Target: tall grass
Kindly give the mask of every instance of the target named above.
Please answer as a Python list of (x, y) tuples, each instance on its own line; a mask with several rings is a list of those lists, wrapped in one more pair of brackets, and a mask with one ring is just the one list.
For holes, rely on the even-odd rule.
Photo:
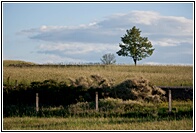
[(16, 79), (17, 81), (18, 79), (18, 83), (29, 84), (34, 81), (43, 81), (49, 79), (53, 79), (59, 81), (64, 81), (68, 80), (68, 78), (76, 79), (82, 76), (88, 77), (91, 75), (100, 75), (108, 79), (113, 79), (115, 85), (118, 84), (127, 79), (130, 79), (142, 77), (149, 80), (150, 81), (154, 84), (158, 86), (192, 86), (193, 84), (193, 67), (191, 66), (151, 66), (145, 65), (135, 66), (137, 67), (130, 65), (111, 65), (107, 66), (101, 65), (93, 65), (91, 66), (75, 66), (53, 67), (40, 67), (36, 66), (32, 67), (8, 67), (4, 66), (3, 69), (3, 83), (7, 85), (7, 80), (9, 76), (10, 78), (10, 84), (14, 85)]

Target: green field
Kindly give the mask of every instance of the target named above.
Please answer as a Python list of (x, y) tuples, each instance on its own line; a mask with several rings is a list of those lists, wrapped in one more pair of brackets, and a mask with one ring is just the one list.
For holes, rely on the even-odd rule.
[[(84, 103), (79, 103), (71, 107), (71, 112), (75, 115), (69, 115), (65, 117), (55, 116), (51, 113), (44, 117), (35, 117), (37, 116), (29, 117), (7, 117), (3, 118), (3, 129), (6, 130), (193, 130), (193, 117), (188, 113), (189, 111), (193, 113), (193, 101), (173, 101), (172, 105), (175, 109), (174, 114), (170, 116), (166, 114), (168, 110), (165, 110), (166, 112), (161, 111), (160, 108), (167, 109), (168, 103), (164, 102), (159, 105), (159, 111), (160, 115), (153, 115), (143, 116), (139, 115), (139, 117), (135, 115), (133, 116), (116, 116), (116, 114), (123, 113), (122, 109), (119, 110), (119, 106), (122, 103), (118, 103), (116, 106), (112, 101), (107, 107), (107, 111), (102, 112), (100, 104), (100, 111), (98, 112), (92, 110), (84, 109)], [(133, 112), (138, 112), (143, 113), (148, 110), (153, 110), (152, 104), (148, 103), (140, 107), (143, 107), (141, 108), (130, 109), (135, 111)], [(58, 108), (44, 108), (48, 111), (56, 112), (61, 113), (62, 106)], [(102, 115), (105, 113), (107, 115)], [(88, 112), (88, 114), (85, 113)]]
[(138, 78), (142, 77), (145, 79), (147, 79), (154, 84), (158, 86), (192, 86), (193, 84), (193, 67), (191, 66), (160, 66), (140, 65), (136, 66), (130, 65), (107, 65), (109, 66), (101, 65), (97, 65), (65, 66), (60, 66), (52, 67), (48, 66), (42, 67), (37, 66), (27, 67), (9, 67), (8, 65), (14, 63), (10, 61), (4, 61), (3, 74), (3, 82), (6, 86), (8, 77), (9, 77), (9, 80), (10, 84), (14, 85), (16, 79), (19, 83), (26, 84), (30, 84), (31, 82), (38, 81), (42, 81), (50, 79), (53, 79), (60, 82), (68, 80), (69, 78), (74, 79), (76, 79), (82, 76), (84, 77), (88, 77), (91, 75), (99, 75), (105, 78), (114, 80), (115, 85), (120, 83), (128, 79)]
[(12, 118), (4, 118), (3, 127), (4, 130), (193, 130), (193, 120), (188, 118), (183, 118), (179, 120), (150, 120), (147, 118), (120, 118), (122, 117), (114, 118), (103, 118), (105, 117), (97, 118), (80, 118), (76, 117), (64, 118), (53, 118), (55, 117), (50, 118), (46, 118), (26, 117), (21, 118), (19, 117), (14, 117)]

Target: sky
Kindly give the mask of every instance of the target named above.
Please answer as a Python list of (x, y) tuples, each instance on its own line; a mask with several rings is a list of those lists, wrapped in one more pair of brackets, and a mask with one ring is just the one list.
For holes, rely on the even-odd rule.
[(141, 30), (141, 37), (147, 37), (155, 49), (153, 55), (138, 62), (138, 64), (167, 65), (167, 64), (178, 65), (193, 65), (193, 33), (194, 25), (193, 3), (183, 2), (135, 2), (63, 2), (54, 2), (50, 3), (46, 2), (26, 2), (21, 3), (17, 2), (4, 2), (2, 7), (3, 14), (2, 18), (3, 38), (3, 60), (22, 60), (41, 64), (52, 63), (61, 63), (65, 64), (74, 63), (101, 63), (100, 59), (104, 54), (111, 53), (115, 55), (116, 59), (116, 64), (134, 64), (133, 58), (119, 56), (115, 53), (120, 50), (119, 43), (122, 43), (121, 39), (125, 34), (127, 30), (135, 26)]

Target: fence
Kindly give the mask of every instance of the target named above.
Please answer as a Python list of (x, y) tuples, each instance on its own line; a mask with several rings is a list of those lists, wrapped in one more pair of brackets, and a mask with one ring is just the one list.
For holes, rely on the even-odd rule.
[[(193, 98), (193, 87), (187, 86), (188, 87), (180, 86), (177, 87), (173, 86), (168, 87), (170, 86), (166, 87), (167, 86), (159, 86), (159, 87), (167, 92), (168, 98), (168, 110), (170, 114), (172, 110), (172, 91), (174, 92), (178, 91), (179, 94), (181, 94), (181, 97), (179, 98), (190, 99), (192, 100)], [(189, 93), (184, 93), (184, 91), (187, 92), (191, 92)], [(175, 95), (176, 98), (178, 98), (178, 95)], [(184, 94), (188, 94), (189, 95), (184, 95)], [(177, 94), (176, 92), (175, 94)]]
[[(159, 88), (164, 89), (162, 90), (166, 91), (166, 96), (168, 99), (168, 111), (169, 113), (172, 112), (172, 99), (184, 99), (184, 100), (188, 99), (192, 100), (193, 98), (193, 87), (189, 86), (176, 86), (178, 87), (174, 86), (159, 86)], [(98, 92), (95, 92), (95, 110), (97, 111), (99, 110), (98, 105)], [(37, 92), (36, 94), (36, 112), (40, 111), (39, 110), (39, 97)], [(17, 80), (15, 80), (15, 84), (14, 88), (17, 88), (18, 84)], [(7, 80), (7, 81), (9, 85), (9, 76)]]
[[(189, 92), (193, 91), (193, 88), (191, 87), (185, 87), (179, 86), (181, 87), (169, 87), (161, 86), (160, 88), (166, 91), (168, 96), (168, 113), (171, 113), (172, 111), (172, 91), (183, 90), (188, 91), (186, 92), (190, 91)], [(98, 103), (98, 92), (95, 92), (95, 108), (97, 112), (99, 110)], [(38, 93), (36, 93), (36, 110), (38, 113), (39, 109), (39, 100)], [(191, 95), (192, 97), (193, 99), (193, 95)]]

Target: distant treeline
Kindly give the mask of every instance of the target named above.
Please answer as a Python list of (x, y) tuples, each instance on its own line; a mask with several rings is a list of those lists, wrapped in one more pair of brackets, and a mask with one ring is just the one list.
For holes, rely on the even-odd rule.
[(32, 64), (23, 63), (19, 64), (10, 64), (7, 66), (16, 67), (67, 67), (71, 66), (69, 67), (74, 66), (84, 66), (99, 65), (103, 65), (105, 64), (97, 63), (80, 63), (82, 64), (78, 63), (80, 64), (75, 63), (65, 64), (61, 63), (55, 64)]
[[(106, 64), (98, 63), (71, 63), (65, 64), (61, 63), (55, 64), (30, 64), (22, 63), (20, 64), (10, 64), (7, 66), (12, 67), (73, 67), (71, 66), (79, 67), (94, 66), (98, 66), (96, 65), (101, 66), (106, 66)], [(126, 64), (122, 64), (118, 63), (120, 64), (115, 64), (118, 65), (124, 65)]]

